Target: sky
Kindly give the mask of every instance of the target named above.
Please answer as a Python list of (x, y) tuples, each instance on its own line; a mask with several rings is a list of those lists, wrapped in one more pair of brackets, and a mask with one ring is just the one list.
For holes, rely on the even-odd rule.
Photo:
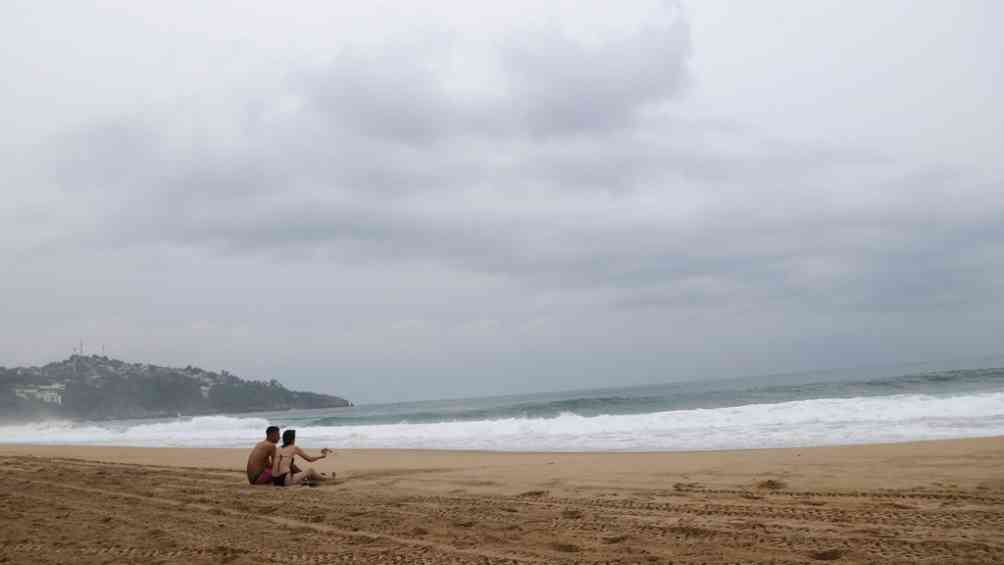
[(0, 74), (0, 366), (40, 364), (67, 357), (82, 339), (86, 352), (163, 365), (194, 365), (369, 402), (589, 388), (1000, 354), (1004, 320), (1004, 37), (994, 24), (1004, 20), (1004, 4), (995, 1), (535, 2), (427, 2), (402, 7), (400, 2), (82, 3), (7, 0), (0, 7)]

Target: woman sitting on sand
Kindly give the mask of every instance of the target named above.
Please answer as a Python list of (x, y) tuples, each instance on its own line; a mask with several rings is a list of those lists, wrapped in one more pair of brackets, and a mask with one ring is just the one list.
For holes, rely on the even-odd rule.
[(323, 448), (319, 457), (311, 457), (295, 445), (295, 429), (286, 429), (282, 435), (282, 446), (277, 449), (273, 458), (272, 480), (274, 486), (290, 486), (302, 484), (307, 481), (322, 481), (326, 478), (310, 467), (301, 472), (292, 472), (293, 458), (298, 455), (310, 463), (326, 457), (331, 451)]

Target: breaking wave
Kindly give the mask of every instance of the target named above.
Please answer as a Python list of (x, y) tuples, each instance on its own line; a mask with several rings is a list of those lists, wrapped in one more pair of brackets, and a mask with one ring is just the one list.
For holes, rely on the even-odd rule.
[[(711, 408), (682, 409), (630, 414), (581, 415), (568, 410), (552, 416), (528, 416), (440, 421), (343, 425), (303, 422), (295, 424), (301, 444), (309, 447), (356, 448), (404, 448), (517, 451), (690, 450), (783, 447), (888, 442), (1004, 435), (1004, 391), (944, 396), (913, 394), (842, 398), (823, 398)], [(207, 416), (155, 422), (113, 422), (91, 423), (48, 422), (0, 426), (3, 441), (18, 443), (152, 446), (245, 447), (260, 439), (269, 423), (284, 425), (283, 418)]]

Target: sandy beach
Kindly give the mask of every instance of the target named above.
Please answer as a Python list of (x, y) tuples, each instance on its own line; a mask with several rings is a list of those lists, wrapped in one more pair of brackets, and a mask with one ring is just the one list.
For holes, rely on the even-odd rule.
[(680, 453), (505, 453), (347, 449), (316, 465), (323, 472), (337, 471), (337, 480), (317, 488), (249, 487), (243, 474), (246, 450), (0, 445), (7, 487), (0, 493), (0, 562), (13, 563), (702, 563), (1004, 563), (1004, 437), (884, 445)]

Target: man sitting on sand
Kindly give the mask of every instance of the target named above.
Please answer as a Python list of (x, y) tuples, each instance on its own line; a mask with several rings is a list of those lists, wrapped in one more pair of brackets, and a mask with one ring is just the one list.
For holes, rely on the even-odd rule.
[[(322, 481), (326, 478), (309, 466), (304, 472), (297, 470), (294, 464), (294, 457), (298, 455), (310, 463), (326, 457), (331, 451), (325, 448), (318, 457), (312, 457), (295, 445), (296, 430), (288, 429), (282, 433), (283, 444), (281, 448), (276, 449), (273, 458), (273, 464), (271, 474), (273, 484), (277, 486), (291, 486)], [(334, 478), (334, 472), (330, 475)]]
[(255, 485), (263, 485), (272, 483), (272, 471), (273, 461), (279, 439), (279, 428), (276, 426), (269, 426), (266, 430), (266, 439), (257, 443), (248, 458), (246, 469), (248, 479), (250, 484)]

